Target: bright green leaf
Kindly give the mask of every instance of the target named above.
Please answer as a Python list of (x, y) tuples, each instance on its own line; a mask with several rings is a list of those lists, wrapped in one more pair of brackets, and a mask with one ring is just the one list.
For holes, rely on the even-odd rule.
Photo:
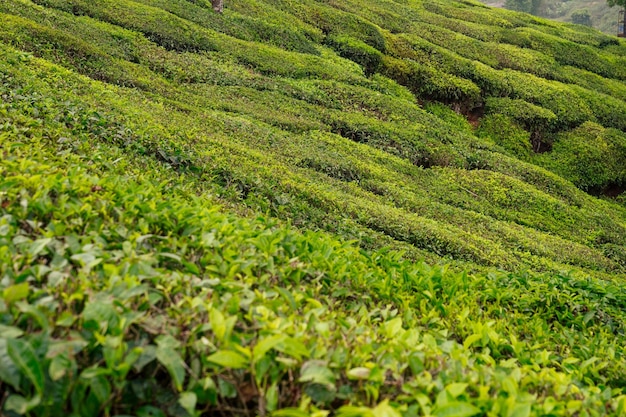
[(397, 317), (384, 323), (383, 326), (385, 330), (385, 333), (388, 338), (393, 338), (401, 334), (402, 328), (402, 319), (398, 317)]
[(467, 383), (453, 383), (446, 386), (446, 390), (453, 398), (457, 398), (458, 397), (464, 393), (468, 385)]
[(17, 327), (12, 326), (8, 326), (0, 324), (0, 338), (6, 338), (8, 339), (13, 338), (17, 338), (21, 337), (24, 333), (23, 330), (22, 330)]
[(29, 284), (26, 282), (14, 285), (8, 287), (3, 290), (3, 299), (7, 304), (11, 304), (17, 301), (27, 298), (29, 293)]
[(480, 334), (472, 334), (466, 338), (463, 344), (464, 348), (466, 349), (468, 348), (478, 341), (482, 339), (482, 335)]
[(283, 342), (275, 346), (275, 349), (279, 351), (295, 358), (299, 360), (304, 357), (309, 357), (310, 354), (308, 349), (306, 347), (300, 340), (290, 337), (286, 337)]
[(212, 330), (216, 337), (220, 342), (224, 342), (224, 338), (226, 333), (226, 328), (225, 319), (223, 313), (215, 308), (211, 308), (209, 315), (209, 321), (211, 325)]
[(266, 404), (266, 410), (270, 412), (276, 410), (278, 403), (279, 395), (280, 395), (278, 387), (276, 383), (273, 383), (267, 390), (265, 394)]
[(473, 416), (481, 412), (481, 410), (469, 403), (453, 401), (446, 404), (437, 408), (433, 414), (437, 417), (468, 417)]
[(373, 409), (372, 413), (374, 417), (400, 417), (403, 415), (395, 409), (390, 405), (388, 400), (384, 400)]
[(507, 417), (529, 417), (531, 414), (531, 405), (528, 403), (519, 403), (512, 406), (507, 415)]
[(369, 368), (361, 367), (356, 367), (358, 368), (349, 369), (351, 370), (347, 371), (347, 375), (348, 379), (355, 380), (366, 380), (369, 378), (371, 371)]
[(373, 411), (370, 408), (366, 407), (347, 406), (343, 406), (338, 409), (337, 413), (337, 417), (374, 417)]
[(270, 350), (286, 340), (287, 336), (283, 335), (271, 335), (273, 336), (266, 337), (259, 341), (255, 346), (253, 350), (253, 360), (255, 363), (259, 360)]
[(191, 392), (182, 392), (179, 397), (178, 402), (185, 410), (190, 416), (194, 416), (195, 414), (196, 405), (197, 401), (197, 397), (195, 393)]
[(244, 357), (238, 353), (232, 351), (224, 350), (220, 350), (211, 355), (207, 357), (207, 361), (211, 362), (226, 368), (236, 369), (240, 369), (245, 368), (249, 366), (249, 361)]
[(286, 408), (279, 410), (275, 411), (272, 413), (272, 417), (310, 417), (310, 414), (305, 411), (301, 410), (297, 408)]

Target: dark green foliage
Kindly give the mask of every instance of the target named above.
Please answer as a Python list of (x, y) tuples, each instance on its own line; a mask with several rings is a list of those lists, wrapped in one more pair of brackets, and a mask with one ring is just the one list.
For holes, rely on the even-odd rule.
[(588, 26), (592, 26), (592, 23), (591, 16), (588, 9), (580, 9), (575, 11), (571, 14), (571, 19), (572, 23)]
[(541, 10), (542, 0), (505, 0), (505, 7), (509, 9), (522, 12), (536, 14), (540, 14)]

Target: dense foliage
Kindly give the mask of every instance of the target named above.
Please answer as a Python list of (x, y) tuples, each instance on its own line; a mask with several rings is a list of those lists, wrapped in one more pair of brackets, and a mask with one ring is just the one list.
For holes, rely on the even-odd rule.
[(489, 9), (474, 1), (252, 0), (226, 2), (223, 15), (214, 13), (209, 0), (0, 0), (0, 401), (1, 413), (11, 416), (197, 416), (202, 415), (503, 417), (624, 415), (626, 411), (626, 196), (626, 43), (587, 28), (558, 24), (516, 12)]

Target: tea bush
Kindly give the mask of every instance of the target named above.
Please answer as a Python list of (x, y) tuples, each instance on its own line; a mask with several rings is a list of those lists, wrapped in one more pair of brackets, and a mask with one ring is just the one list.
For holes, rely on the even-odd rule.
[(326, 42), (341, 56), (357, 63), (363, 67), (365, 74), (370, 75), (378, 72), (382, 64), (382, 53), (376, 49), (357, 39), (344, 36), (339, 36), (335, 37), (329, 37)]
[(601, 189), (611, 184), (623, 184), (626, 179), (624, 175), (624, 164), (626, 160), (626, 137), (622, 132), (610, 129), (606, 129), (599, 125), (592, 123), (586, 123), (579, 128), (556, 137), (552, 153), (544, 156), (543, 160), (545, 164), (565, 177), (571, 180), (577, 185), (586, 189), (597, 188)]

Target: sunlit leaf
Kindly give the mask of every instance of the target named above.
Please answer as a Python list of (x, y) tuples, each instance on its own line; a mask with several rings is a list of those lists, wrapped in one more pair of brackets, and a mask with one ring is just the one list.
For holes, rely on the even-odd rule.
[(310, 417), (310, 414), (302, 410), (295, 408), (284, 408), (279, 410), (272, 412), (272, 417)]
[(183, 408), (190, 416), (194, 416), (195, 414), (196, 405), (197, 401), (197, 397), (195, 393), (191, 392), (182, 392), (179, 397), (178, 402)]
[(222, 312), (214, 308), (212, 308), (209, 313), (209, 321), (211, 325), (213, 331), (218, 340), (223, 342), (225, 337), (226, 329), (226, 325), (224, 316)]
[(347, 371), (347, 375), (349, 379), (356, 380), (366, 380), (369, 378), (371, 371), (369, 368), (359, 367), (355, 368), (353, 368)]
[(401, 413), (390, 405), (388, 400), (384, 400), (373, 409), (372, 413), (374, 417), (401, 417), (402, 415)]
[(529, 417), (531, 414), (531, 405), (527, 403), (518, 403), (511, 407), (511, 408), (507, 414), (507, 417)]
[(14, 285), (8, 287), (3, 290), (3, 299), (7, 304), (11, 304), (17, 301), (27, 298), (29, 293), (29, 284), (26, 282)]
[(211, 362), (226, 368), (236, 369), (240, 369), (245, 368), (249, 366), (249, 361), (244, 357), (238, 353), (232, 351), (224, 350), (220, 350), (207, 357), (207, 361)]
[(473, 416), (481, 412), (481, 410), (471, 404), (463, 402), (452, 401), (448, 403), (437, 408), (433, 414), (437, 417), (468, 417)]
[(253, 361), (256, 362), (259, 360), (270, 350), (283, 342), (288, 338), (284, 335), (272, 335), (262, 339), (257, 343), (253, 349)]

